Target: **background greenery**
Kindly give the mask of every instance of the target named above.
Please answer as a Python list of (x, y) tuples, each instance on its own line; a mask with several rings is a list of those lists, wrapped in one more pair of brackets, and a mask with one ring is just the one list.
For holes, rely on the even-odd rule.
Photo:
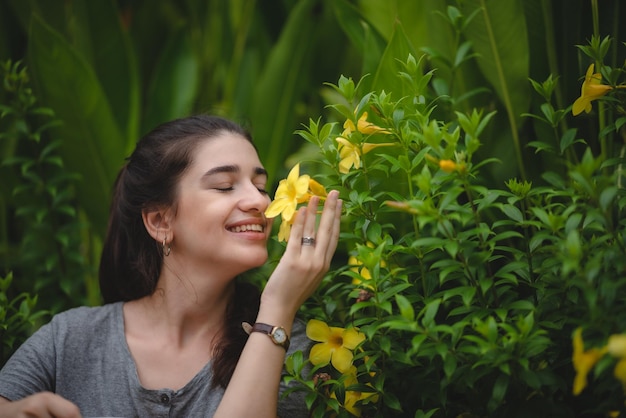
[[(560, 154), (563, 141), (596, 137), (611, 115), (602, 111), (599, 117), (561, 118), (551, 125), (524, 114), (545, 115), (545, 99), (537, 94), (529, 80), (545, 81), (551, 75), (559, 78), (551, 97), (554, 109), (566, 109), (580, 93), (581, 78), (591, 60), (580, 47), (594, 36), (614, 38), (603, 58), (604, 64), (620, 69), (624, 62), (624, 5), (618, 0), (597, 1), (543, 0), (260, 0), (119, 0), (0, 0), (0, 62), (4, 62), (0, 154), (0, 276), (14, 279), (1, 289), (7, 303), (0, 304), (0, 318), (13, 318), (21, 311), (20, 320), (1, 322), (0, 330), (17, 338), (10, 340), (3, 337), (7, 355), (31, 329), (43, 319), (8, 303), (25, 297), (50, 314), (79, 304), (99, 305), (96, 275), (99, 251), (106, 224), (111, 186), (118, 169), (139, 137), (160, 122), (195, 112), (212, 112), (239, 120), (251, 129), (273, 183), (284, 176), (294, 161), (307, 160), (314, 169), (318, 149), (293, 132), (321, 114), (330, 122), (346, 119), (324, 105), (342, 102), (341, 93), (323, 83), (338, 81), (340, 74), (361, 81), (360, 91), (401, 92), (404, 87), (396, 75), (398, 59), (423, 56), (420, 71), (435, 71), (430, 96), (439, 98), (432, 119), (453, 121), (457, 112), (467, 113), (476, 108), (495, 113), (481, 136), (482, 146), (475, 152), (475, 160), (497, 157), (502, 163), (485, 165), (478, 174), (485, 187), (500, 187), (512, 177), (546, 185), (545, 171), (563, 175), (569, 171)], [(617, 131), (605, 130), (600, 140), (586, 142), (593, 155), (616, 155), (623, 141)], [(344, 265), (352, 248), (344, 242), (335, 260), (338, 267)], [(581, 160), (586, 148), (574, 146), (568, 150), (571, 163)], [(557, 152), (535, 152), (537, 148), (553, 147)]]

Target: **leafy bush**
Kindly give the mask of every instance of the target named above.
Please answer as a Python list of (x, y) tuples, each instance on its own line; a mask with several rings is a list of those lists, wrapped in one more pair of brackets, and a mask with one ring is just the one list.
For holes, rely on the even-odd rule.
[(3, 278), (0, 278), (0, 368), (4, 365), (13, 352), (27, 339), (38, 324), (48, 312), (43, 310), (35, 310), (37, 302), (37, 297), (25, 292), (9, 299), (9, 289), (13, 280), (13, 275), (9, 274)]
[(93, 272), (89, 272), (86, 266), (91, 256), (90, 247), (83, 240), (84, 226), (81, 221), (75, 197), (75, 185), (79, 179), (78, 175), (67, 170), (58, 152), (61, 139), (50, 137), (49, 129), (59, 123), (51, 109), (39, 106), (30, 86), (28, 73), (21, 63), (8, 61), (1, 65), (0, 72), (3, 82), (3, 99), (0, 105), (0, 141), (2, 152), (0, 158), (3, 182), (0, 192), (0, 199), (4, 202), (0, 225), (2, 274), (13, 272), (13, 287), (15, 295), (25, 292), (40, 294), (41, 303), (54, 313), (80, 304), (100, 302)]
[[(360, 85), (343, 76), (333, 88), (341, 97), (330, 106), (340, 115), (339, 121), (312, 120), (298, 133), (321, 152), (300, 165), (328, 189), (339, 189), (346, 211), (339, 245), (349, 255), (328, 277), (302, 314), (331, 326), (320, 340), (319, 322), (309, 326), (309, 334), (329, 355), (351, 360), (352, 369), (314, 356), (307, 360), (299, 354), (288, 359), (289, 380), (300, 380), (314, 417), (331, 415), (445, 417), (597, 416), (624, 409), (624, 391), (611, 374), (615, 359), (607, 357), (598, 363), (592, 384), (580, 394), (573, 394), (572, 334), (581, 328), (590, 346), (625, 331), (626, 259), (626, 194), (622, 185), (623, 143), (603, 144), (601, 156), (593, 155), (589, 141), (609, 141), (609, 133), (625, 135), (624, 91), (617, 83), (624, 70), (598, 65), (610, 85), (593, 98), (582, 89), (583, 107), (600, 106), (603, 124), (597, 138), (578, 138), (576, 129), (566, 130), (560, 138), (540, 138), (532, 144), (538, 154), (550, 154), (555, 169), (541, 173), (539, 185), (514, 177), (499, 188), (489, 184), (480, 173), (487, 165), (500, 163), (496, 158), (477, 160), (476, 155), (493, 113), (475, 109), (446, 120), (437, 117), (437, 105), (446, 99), (433, 92), (434, 72), (424, 70), (424, 63), (411, 56), (399, 62), (396, 74), (403, 83), (403, 91), (360, 91)], [(546, 101), (538, 115), (525, 115), (555, 127), (571, 116), (572, 105), (556, 111), (550, 96), (557, 79), (550, 77), (544, 82), (531, 81), (533, 87)], [(356, 327), (366, 338), (349, 356), (345, 352)], [(592, 70), (585, 80), (586, 86), (602, 84), (602, 76)], [(583, 51), (596, 56), (601, 43), (595, 40)], [(309, 360), (315, 366), (308, 379), (299, 375)]]

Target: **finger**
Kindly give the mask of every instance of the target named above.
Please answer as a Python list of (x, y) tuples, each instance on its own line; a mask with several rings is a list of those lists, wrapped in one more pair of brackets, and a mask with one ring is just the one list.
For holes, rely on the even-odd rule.
[(285, 253), (286, 254), (298, 251), (299, 254), (301, 247), (301, 240), (303, 235), (303, 231), (305, 219), (307, 215), (307, 208), (301, 206), (294, 215), (295, 217), (292, 224), (290, 233)]
[(341, 217), (341, 213), (343, 201), (339, 200), (338, 199), (333, 220), (333, 223), (330, 235), (330, 242), (327, 247), (326, 256), (326, 260), (331, 260), (334, 254), (337, 247), (340, 233)]
[[(302, 234), (299, 239), (301, 243), (301, 248), (303, 251), (307, 247), (314, 248), (316, 245), (316, 232), (317, 210), (319, 203), (319, 197), (313, 196), (309, 201), (306, 210), (306, 214), (303, 227)], [(308, 242), (303, 241), (307, 240)]]
[(340, 206), (338, 196), (338, 192), (333, 190), (329, 193), (325, 203), (317, 232), (317, 242), (320, 253), (319, 255), (324, 257), (328, 255), (329, 246), (333, 246), (332, 242), (335, 238), (334, 228), (336, 230), (336, 220), (339, 215), (340, 217)]
[(49, 406), (49, 411), (53, 417), (76, 418), (81, 418), (81, 414), (79, 408), (74, 404), (69, 401), (64, 399), (60, 399), (55, 402)]
[(42, 392), (23, 399), (24, 400), (18, 402), (23, 404), (23, 411), (26, 416), (51, 417), (80, 418), (81, 416), (79, 408), (72, 402), (58, 395), (48, 392)]

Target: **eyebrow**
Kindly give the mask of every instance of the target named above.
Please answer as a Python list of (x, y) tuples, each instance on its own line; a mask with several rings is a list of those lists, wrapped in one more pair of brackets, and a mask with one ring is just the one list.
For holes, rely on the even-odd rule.
[[(240, 167), (237, 165), (226, 165), (222, 166), (215, 167), (207, 171), (202, 177), (207, 177), (213, 175), (221, 173), (236, 173), (240, 172)], [(268, 176), (267, 171), (262, 167), (254, 167), (254, 174), (257, 176), (261, 175)]]

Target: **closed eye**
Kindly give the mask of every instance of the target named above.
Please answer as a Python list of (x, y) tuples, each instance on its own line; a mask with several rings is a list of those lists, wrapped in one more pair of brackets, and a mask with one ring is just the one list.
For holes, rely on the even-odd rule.
[[(223, 193), (233, 191), (234, 189), (235, 188), (231, 186), (229, 187), (219, 187), (213, 188), (216, 190)], [(257, 187), (257, 189), (260, 193), (264, 195), (268, 195), (269, 194), (267, 190), (263, 188), (259, 187)]]
[(232, 191), (235, 189), (231, 186), (232, 187), (216, 188), (214, 189), (220, 192), (227, 192)]

